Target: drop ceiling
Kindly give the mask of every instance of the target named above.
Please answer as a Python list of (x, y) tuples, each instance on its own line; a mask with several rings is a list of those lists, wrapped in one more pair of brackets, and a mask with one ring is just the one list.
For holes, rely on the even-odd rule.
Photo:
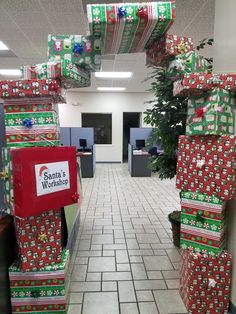
[[(0, 40), (4, 42), (12, 52), (11, 57), (0, 57), (0, 67), (5, 69), (18, 68), (22, 65), (26, 65), (43, 62), (47, 62), (47, 36), (49, 33), (80, 34), (87, 34), (88, 30), (88, 26), (85, 13), (84, 13), (82, 1), (76, 0), (0, 0)], [(193, 38), (195, 45), (203, 38), (212, 38), (214, 26), (214, 12), (215, 0), (176, 0), (176, 13), (177, 17), (169, 32), (179, 35), (189, 36)], [(104, 56), (102, 62), (102, 71), (133, 71), (132, 78), (124, 80), (99, 79), (92, 77), (92, 84), (89, 88), (76, 89), (77, 91), (86, 92), (96, 91), (96, 87), (126, 87), (126, 92), (146, 92), (150, 86), (150, 81), (144, 82), (143, 81), (151, 71), (145, 67), (145, 53), (139, 53), (135, 54), (129, 54)], [(209, 47), (203, 51), (205, 56), (212, 56), (212, 48)], [(0, 80), (7, 77), (0, 76)]]

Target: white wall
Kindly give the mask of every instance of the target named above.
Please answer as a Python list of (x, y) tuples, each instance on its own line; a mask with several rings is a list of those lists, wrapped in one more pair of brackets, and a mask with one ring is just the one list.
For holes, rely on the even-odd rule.
[[(112, 145), (96, 145), (96, 157), (97, 161), (118, 162), (122, 162), (122, 150), (123, 128), (123, 112), (143, 112), (151, 106), (143, 102), (154, 99), (153, 94), (149, 93), (91, 93), (67, 92), (67, 104), (59, 104), (59, 114), (61, 127), (81, 127), (81, 113), (112, 113)], [(79, 106), (73, 106), (76, 102)], [(146, 126), (143, 121), (142, 122), (142, 126)]]

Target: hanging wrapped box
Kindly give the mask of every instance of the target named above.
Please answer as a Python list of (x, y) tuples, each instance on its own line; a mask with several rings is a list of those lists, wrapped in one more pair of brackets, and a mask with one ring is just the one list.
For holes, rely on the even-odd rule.
[(77, 177), (76, 154), (76, 147), (35, 147), (33, 148), (20, 148), (12, 150), (11, 152), (13, 175), (14, 201), (14, 205), (15, 215), (21, 217), (37, 216), (38, 215), (53, 208), (58, 208), (75, 203), (77, 203), (79, 196), (77, 192)]
[(177, 167), (176, 186), (180, 190), (200, 193), (201, 194), (206, 194), (209, 196), (215, 196), (222, 200), (226, 200), (233, 199), (236, 195), (236, 171), (235, 167), (236, 161), (236, 137), (232, 135), (212, 136), (187, 136), (181, 135), (179, 138)]
[(193, 45), (192, 38), (174, 35), (170, 34), (167, 34), (160, 37), (152, 44), (146, 49), (146, 64), (149, 65), (161, 66), (165, 66), (166, 62), (168, 61), (175, 56), (179, 55), (180, 54), (186, 53), (192, 50), (193, 50)]
[(225, 235), (225, 207), (226, 203), (215, 197), (196, 193), (181, 191), (181, 233), (180, 244), (183, 249), (194, 248), (194, 250), (200, 253), (205, 252), (212, 255), (216, 255), (224, 249)]
[(64, 250), (62, 254), (62, 262), (59, 263), (53, 266), (46, 266), (39, 271), (25, 272), (24, 274), (14, 263), (9, 269), (10, 287), (12, 310), (12, 314), (21, 313), (33, 314), (37, 313), (44, 314), (66, 314), (67, 312), (69, 293), (68, 295), (70, 279), (68, 270), (69, 262), (69, 251)]
[(207, 73), (208, 72), (209, 64), (205, 58), (201, 56), (196, 52), (194, 51), (190, 51), (190, 52), (179, 55), (172, 61), (171, 61), (166, 73), (167, 76), (175, 80), (179, 78), (182, 78), (186, 74), (193, 72)]
[(159, 2), (141, 3), (119, 3), (107, 4), (87, 5), (87, 15), (91, 33), (94, 37), (101, 38), (102, 55), (103, 54), (132, 53), (145, 51), (145, 48), (152, 44), (155, 40), (166, 32), (172, 24), (175, 17), (175, 5), (174, 1), (168, 1), (164, 2), (158, 1)]
[(5, 121), (6, 137), (6, 141), (7, 147), (22, 147), (45, 146), (58, 146), (60, 143), (60, 135), (58, 115), (55, 109), (55, 104), (28, 104), (22, 103), (19, 105), (9, 103), (4, 105)]
[(60, 82), (62, 87), (67, 89), (68, 88), (77, 88), (86, 87), (90, 86), (90, 71), (79, 67), (67, 60), (62, 60), (60, 61), (51, 61), (46, 63), (31, 65), (33, 66), (24, 66), (20, 68), (23, 79), (58, 79)]
[(230, 295), (231, 270), (232, 266), (232, 256), (226, 251), (224, 251), (216, 257), (209, 256), (206, 254), (199, 254), (189, 250), (182, 250), (181, 254), (180, 271), (180, 289), (179, 287), (180, 294), (187, 309), (190, 314), (206, 313), (211, 314), (221, 313), (222, 314), (227, 314), (228, 310)]
[(32, 216), (25, 218), (15, 217), (15, 222), (16, 236), (18, 244), (19, 250), (19, 255), (18, 260), (19, 266), (22, 271), (29, 271), (42, 269), (45, 266), (49, 266), (54, 265), (61, 262), (62, 244), (61, 237), (61, 209), (56, 209), (45, 212), (40, 215), (36, 216)]
[(101, 67), (101, 42), (99, 38), (95, 38), (91, 36), (75, 35), (69, 35), (63, 34), (59, 35), (53, 34), (48, 34), (48, 61), (57, 61), (66, 60), (72, 63), (91, 71), (99, 71)]
[(57, 80), (47, 79), (42, 79), (40, 80), (4, 80), (0, 81), (0, 98), (4, 99), (5, 103), (9, 101), (16, 103), (21, 103), (25, 101), (34, 103), (39, 102), (44, 102), (48, 103), (55, 102), (55, 103), (60, 102), (65, 102), (65, 99), (61, 96), (62, 91), (61, 90), (60, 85)]
[(217, 88), (209, 92), (205, 92), (200, 96), (191, 97), (188, 102), (188, 106), (186, 126), (186, 135), (215, 135), (234, 134), (234, 123), (233, 116), (234, 100), (232, 92), (227, 91), (219, 88)]

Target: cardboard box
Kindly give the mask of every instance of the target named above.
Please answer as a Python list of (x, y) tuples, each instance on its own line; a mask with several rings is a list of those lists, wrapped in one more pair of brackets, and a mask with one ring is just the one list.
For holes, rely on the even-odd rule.
[(59, 118), (54, 104), (27, 104), (23, 103), (19, 105), (11, 104), (4, 104), (5, 121), (6, 137), (6, 141), (7, 147), (23, 147), (46, 146), (58, 146), (60, 142)]
[(214, 197), (196, 193), (181, 191), (181, 227), (180, 244), (183, 249), (194, 248), (195, 251), (200, 253), (203, 252), (213, 255), (217, 255), (224, 249), (225, 241), (225, 207), (226, 203)]
[(159, 37), (166, 33), (173, 22), (175, 17), (175, 5), (174, 1), (166, 1), (167, 2), (133, 3), (94, 4), (90, 5), (87, 5), (87, 15), (91, 34), (96, 38), (101, 38), (102, 54), (133, 53), (136, 52), (142, 52)]
[(14, 201), (14, 207), (15, 215), (23, 218), (26, 217), (40, 215), (42, 212), (68, 205), (75, 203), (77, 203), (79, 196), (77, 192), (77, 177), (76, 154), (76, 147), (35, 147), (33, 148), (20, 148), (12, 150), (11, 152), (13, 175)]
[(232, 256), (226, 251), (223, 252), (215, 257), (209, 256), (205, 254), (199, 254), (189, 250), (182, 250), (180, 268), (180, 286), (179, 291), (188, 312), (193, 314), (204, 313), (214, 314), (216, 313), (227, 314), (229, 305), (231, 276), (232, 260)]
[(69, 293), (68, 295), (70, 281), (68, 272), (69, 260), (69, 251), (64, 250), (62, 254), (62, 262), (52, 266), (45, 266), (41, 271), (23, 272), (14, 264), (9, 268), (10, 286), (12, 309), (12, 314), (19, 313), (23, 313), (32, 314), (36, 313), (55, 314), (66, 314), (67, 312)]
[(179, 138), (177, 167), (176, 186), (180, 190), (185, 191), (196, 192), (202, 194), (206, 194), (209, 196), (214, 196), (222, 200), (229, 200), (234, 198), (236, 194), (236, 171), (235, 167), (236, 157), (236, 137), (232, 135), (212, 136), (187, 136), (181, 135)]

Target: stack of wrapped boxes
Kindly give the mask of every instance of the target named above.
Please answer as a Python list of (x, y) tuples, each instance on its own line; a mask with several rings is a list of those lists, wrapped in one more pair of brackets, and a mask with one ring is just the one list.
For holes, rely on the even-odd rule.
[(183, 78), (174, 82), (174, 95), (178, 97), (189, 96), (186, 127), (186, 134), (179, 137), (176, 187), (181, 190), (181, 239), (182, 257), (180, 275), (180, 293), (190, 313), (228, 313), (230, 290), (231, 256), (225, 249), (225, 236), (226, 228), (225, 213), (226, 201), (235, 198), (236, 192), (236, 171), (235, 167), (236, 157), (236, 139), (233, 134), (234, 130), (233, 116), (234, 98), (232, 93), (235, 89), (236, 76), (229, 74), (220, 75), (192, 71), (183, 73)]

